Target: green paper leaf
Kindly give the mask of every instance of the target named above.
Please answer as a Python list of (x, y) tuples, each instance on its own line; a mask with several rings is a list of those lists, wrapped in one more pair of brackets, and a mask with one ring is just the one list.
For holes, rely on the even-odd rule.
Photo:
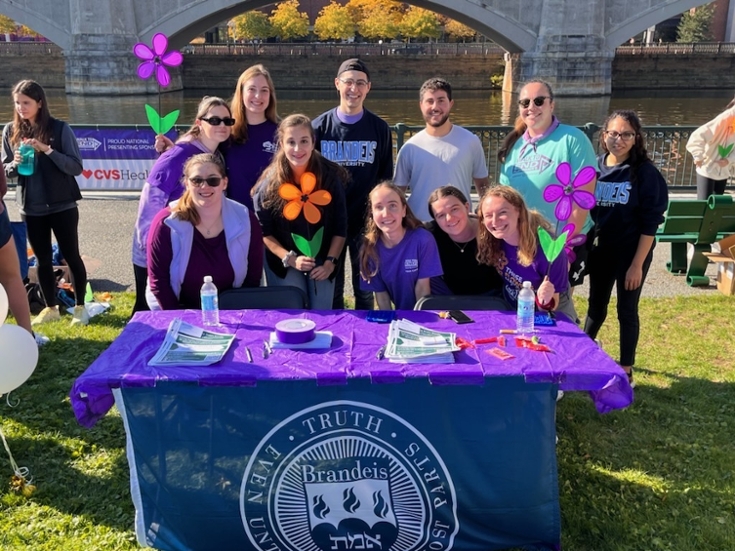
[(302, 236), (292, 233), (291, 235), (297, 248), (300, 252), (309, 257), (315, 258), (321, 248), (324, 228), (320, 227), (317, 231), (312, 239), (308, 240)]
[(157, 135), (161, 133), (160, 129), (162, 125), (162, 120), (155, 108), (147, 104), (145, 105), (146, 113), (150, 126)]
[(560, 236), (555, 239), (542, 227), (538, 227), (538, 232), (539, 240), (542, 249), (549, 263), (552, 263), (559, 255), (563, 250), (566, 243), (568, 233), (567, 231), (563, 232)]
[(165, 116), (161, 121), (160, 134), (164, 134), (173, 128), (177, 120), (181, 110), (175, 110)]
[(732, 143), (727, 146), (719, 145), (718, 147), (718, 151), (720, 155), (723, 159), (727, 158), (730, 153), (735, 145), (735, 143)]

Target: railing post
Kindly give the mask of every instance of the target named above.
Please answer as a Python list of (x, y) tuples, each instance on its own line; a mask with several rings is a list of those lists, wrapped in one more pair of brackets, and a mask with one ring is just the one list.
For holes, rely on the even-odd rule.
[(594, 146), (594, 134), (601, 128), (594, 123), (589, 123), (585, 124), (582, 128), (583, 131), (590, 141)]
[(404, 143), (404, 136), (409, 127), (403, 123), (397, 123), (394, 127), (396, 134), (396, 151), (400, 150)]

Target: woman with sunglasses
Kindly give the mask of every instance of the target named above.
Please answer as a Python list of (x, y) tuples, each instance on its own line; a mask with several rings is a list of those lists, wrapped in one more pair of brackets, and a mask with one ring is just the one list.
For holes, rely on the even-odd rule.
[(632, 382), (636, 350), (639, 334), (638, 306), (642, 287), (652, 260), (657, 227), (663, 221), (668, 202), (668, 189), (664, 178), (649, 159), (642, 134), (640, 120), (634, 111), (620, 110), (613, 112), (604, 123), (599, 142), (604, 153), (598, 158), (600, 171), (596, 192), (597, 203), (591, 213), (595, 223), (595, 235), (589, 256), (589, 276), (590, 280), (589, 305), (584, 331), (594, 339), (605, 320), (613, 286), (617, 289), (617, 311), (620, 328), (620, 363)]
[(262, 270), (263, 248), (262, 241), (254, 236), (252, 228), (259, 224), (252, 211), (240, 204), (224, 197), (228, 183), (223, 162), (218, 154), (196, 154), (187, 161), (183, 169), (184, 191), (180, 199), (157, 214), (152, 221), (148, 243), (148, 288), (146, 294), (149, 307), (153, 310), (162, 309), (200, 308), (200, 291), (204, 277), (209, 275), (220, 292), (233, 288), (259, 286)]
[[(551, 85), (541, 80), (531, 80), (521, 90), (519, 96), (519, 116), (516, 120), (514, 129), (509, 133), (498, 151), (498, 159), (502, 166), (499, 180), (501, 184), (509, 185), (520, 192), (529, 208), (536, 209), (549, 221), (556, 224), (555, 202), (547, 202), (542, 194), (548, 185), (561, 183), (565, 188), (571, 188), (574, 176), (585, 166), (597, 167), (594, 149), (588, 138), (577, 128), (560, 123), (554, 114), (555, 103)], [(568, 221), (560, 222), (557, 230), (570, 223), (574, 224), (576, 233), (587, 234), (593, 225), (587, 210), (581, 208), (577, 202), (572, 201), (572, 211)], [(587, 247), (583, 244), (573, 248), (575, 259), (570, 268), (570, 286), (576, 286), (583, 282)], [(570, 164), (572, 172), (569, 182), (559, 182), (556, 173), (557, 166), (565, 162)], [(594, 192), (595, 179), (577, 189)]]
[(333, 307), (335, 269), (345, 242), (347, 227), (347, 216), (344, 187), (348, 175), (345, 169), (322, 156), (315, 148), (314, 139), (315, 133), (308, 116), (295, 114), (285, 118), (278, 128), (278, 151), (253, 190), (255, 211), (261, 224), (266, 253), (265, 274), (268, 286), (296, 286), (306, 293), (310, 309), (327, 310)]
[(719, 195), (724, 194), (728, 179), (735, 174), (735, 130), (735, 97), (728, 104), (723, 112), (713, 119), (695, 130), (691, 135), (687, 143), (686, 147), (693, 157), (696, 168), (697, 180), (697, 199), (706, 201), (711, 194)]
[(185, 162), (194, 155), (202, 153), (215, 153), (220, 144), (229, 139), (235, 121), (232, 117), (227, 103), (219, 97), (207, 96), (200, 102), (194, 122), (189, 130), (169, 149), (162, 154), (152, 167), (141, 192), (137, 217), (134, 230), (132, 258), (135, 278), (136, 296), (133, 312), (148, 310), (145, 294), (147, 279), (147, 240), (151, 222), (156, 214), (168, 204), (181, 196), (184, 190), (180, 182)]

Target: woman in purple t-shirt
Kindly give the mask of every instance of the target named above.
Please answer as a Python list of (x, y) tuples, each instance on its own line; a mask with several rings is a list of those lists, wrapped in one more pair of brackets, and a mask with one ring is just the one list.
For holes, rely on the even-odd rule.
[(528, 209), (520, 193), (509, 186), (500, 185), (489, 188), (480, 202), (480, 224), (478, 236), (478, 260), (483, 263), (493, 265), (503, 279), (503, 291), (505, 299), (513, 306), (517, 306), (517, 297), (524, 281), (530, 281), (536, 293), (537, 305), (541, 309), (562, 311), (573, 320), (577, 317), (569, 312), (570, 303), (564, 300), (560, 305), (560, 294), (567, 290), (568, 284), (566, 254), (561, 254), (550, 265), (539, 244), (537, 234), (540, 225), (549, 230), (549, 224), (537, 211)]
[(148, 287), (146, 294), (149, 307), (154, 310), (161, 309), (200, 308), (200, 290), (205, 276), (210, 276), (220, 292), (233, 288), (258, 286), (262, 272), (263, 250), (262, 240), (254, 236), (252, 228), (259, 225), (252, 211), (224, 196), (228, 182), (220, 156), (213, 154), (199, 154), (190, 158), (184, 167), (185, 190), (180, 200), (163, 210), (153, 218), (148, 241)]
[(419, 299), (430, 295), (430, 278), (442, 276), (443, 272), (435, 239), (412, 212), (402, 191), (390, 182), (381, 182), (370, 192), (368, 206), (368, 218), (366, 224), (366, 233), (360, 253), (361, 290), (374, 292), (379, 310), (392, 310), (391, 301), (397, 309), (411, 310)]

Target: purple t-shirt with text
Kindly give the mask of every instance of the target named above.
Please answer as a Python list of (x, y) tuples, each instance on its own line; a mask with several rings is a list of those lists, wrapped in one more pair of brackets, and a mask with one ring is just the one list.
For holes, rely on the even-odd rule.
[(229, 198), (248, 207), (252, 212), (253, 206), (251, 191), (263, 171), (269, 164), (277, 148), (276, 124), (268, 120), (258, 125), (248, 125), (248, 140), (244, 143), (231, 142), (223, 145), (221, 149), (224, 155), (229, 183), (227, 193)]
[(560, 254), (551, 265), (552, 269), (548, 270), (549, 264), (539, 244), (535, 256), (530, 266), (522, 266), (518, 261), (517, 257), (518, 247), (504, 242), (499, 256), (495, 261), (495, 266), (503, 280), (503, 294), (506, 301), (513, 306), (517, 306), (517, 297), (524, 281), (530, 281), (534, 290), (537, 290), (547, 274), (557, 293), (562, 293), (568, 289), (568, 269), (567, 258), (566, 254)]
[(412, 310), (416, 302), (415, 291), (415, 286), (418, 280), (443, 275), (441, 263), (436, 243), (430, 232), (423, 228), (419, 228), (412, 230), (408, 230), (401, 241), (395, 246), (389, 249), (378, 239), (377, 247), (380, 263), (378, 272), (368, 283), (365, 279), (361, 279), (361, 290), (377, 292), (387, 291), (396, 309)]

